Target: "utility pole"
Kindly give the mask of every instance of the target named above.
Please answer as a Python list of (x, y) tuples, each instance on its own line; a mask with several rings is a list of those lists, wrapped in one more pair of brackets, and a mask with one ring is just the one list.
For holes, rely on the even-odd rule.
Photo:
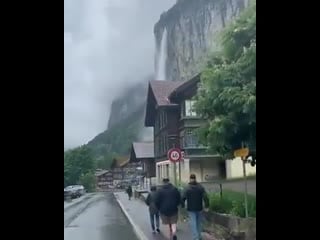
[[(242, 157), (243, 171), (245, 186), (245, 191), (244, 195), (245, 207), (245, 217), (248, 218), (248, 209), (247, 194), (247, 183), (246, 168), (246, 157), (242, 156), (241, 159)], [(242, 141), (242, 148), (244, 148), (244, 144)]]
[(244, 146), (244, 142), (242, 142), (241, 145), (241, 149), (238, 149), (234, 151), (234, 157), (240, 157), (242, 161), (243, 170), (244, 180), (244, 196), (245, 212), (245, 216), (247, 219), (248, 215), (248, 210), (247, 193), (247, 181), (246, 170), (246, 166), (247, 158), (249, 154), (249, 148), (245, 148)]

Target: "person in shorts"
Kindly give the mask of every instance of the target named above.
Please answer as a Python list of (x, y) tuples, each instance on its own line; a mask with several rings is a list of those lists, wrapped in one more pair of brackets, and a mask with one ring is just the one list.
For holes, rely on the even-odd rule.
[(181, 198), (179, 190), (171, 184), (168, 178), (163, 179), (163, 185), (157, 192), (155, 202), (157, 209), (159, 209), (160, 215), (162, 222), (162, 224), (167, 225), (169, 226), (170, 236), (173, 240), (177, 240), (176, 231), (176, 226), (178, 219), (178, 207), (181, 203)]

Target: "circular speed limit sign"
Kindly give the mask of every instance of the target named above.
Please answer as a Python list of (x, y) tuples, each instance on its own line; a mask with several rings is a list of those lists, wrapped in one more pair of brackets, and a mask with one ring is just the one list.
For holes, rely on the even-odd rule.
[(173, 148), (169, 150), (168, 153), (168, 159), (173, 162), (177, 162), (181, 160), (182, 154), (181, 155), (181, 150), (177, 148)]

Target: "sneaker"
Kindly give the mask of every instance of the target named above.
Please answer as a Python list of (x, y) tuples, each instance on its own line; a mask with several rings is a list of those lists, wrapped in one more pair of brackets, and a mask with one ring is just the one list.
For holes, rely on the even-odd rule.
[(173, 240), (177, 240), (177, 236), (175, 234), (173, 237)]
[(157, 233), (160, 233), (160, 229), (158, 227), (156, 230)]
[(157, 232), (154, 230), (152, 230), (152, 233), (155, 234)]

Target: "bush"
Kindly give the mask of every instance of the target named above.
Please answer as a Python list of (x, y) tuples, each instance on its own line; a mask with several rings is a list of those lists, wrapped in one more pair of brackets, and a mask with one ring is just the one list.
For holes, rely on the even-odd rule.
[[(242, 193), (230, 191), (223, 191), (223, 193), (222, 198), (221, 198), (219, 193), (213, 193), (209, 194), (210, 206), (210, 210), (219, 213), (229, 214), (241, 217), (245, 217), (245, 215), (244, 194)], [(248, 195), (248, 211), (249, 217), (256, 217), (256, 197), (251, 195)]]
[(96, 186), (96, 178), (94, 174), (95, 173), (90, 172), (82, 175), (81, 174), (80, 180), (80, 184), (82, 184), (88, 192), (91, 192), (95, 190)]
[(220, 194), (214, 193), (216, 194), (211, 194), (210, 199), (209, 197), (210, 203), (210, 210), (219, 213), (230, 213), (232, 209), (232, 200), (228, 198), (223, 196), (221, 199)]

